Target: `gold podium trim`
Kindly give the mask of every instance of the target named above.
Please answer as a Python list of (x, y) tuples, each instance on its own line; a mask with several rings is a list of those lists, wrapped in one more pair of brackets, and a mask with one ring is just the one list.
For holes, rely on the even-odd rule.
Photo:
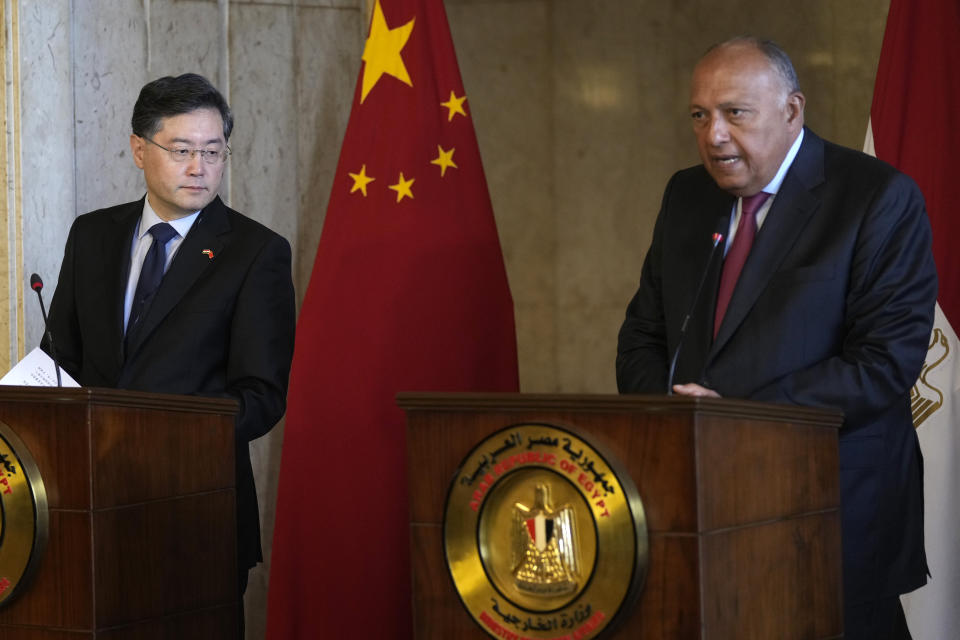
[(38, 468), (27, 448), (12, 429), (6, 424), (0, 421), (0, 608), (6, 606), (25, 590), (41, 559), (48, 539), (49, 516), (45, 486)]

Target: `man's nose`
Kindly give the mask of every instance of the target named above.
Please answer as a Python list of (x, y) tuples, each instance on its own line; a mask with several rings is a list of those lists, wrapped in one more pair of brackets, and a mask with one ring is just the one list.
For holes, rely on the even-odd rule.
[(709, 121), (707, 132), (708, 141), (712, 144), (716, 145), (721, 144), (729, 140), (729, 130), (726, 121), (720, 117), (714, 117)]
[(205, 168), (205, 164), (199, 151), (194, 150), (188, 160), (188, 165), (187, 170), (192, 175), (203, 175)]

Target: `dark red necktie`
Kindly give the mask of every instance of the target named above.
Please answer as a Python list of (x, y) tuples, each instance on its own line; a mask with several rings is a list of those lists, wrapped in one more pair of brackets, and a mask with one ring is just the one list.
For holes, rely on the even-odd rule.
[(764, 192), (760, 192), (754, 195), (742, 198), (741, 216), (733, 242), (724, 260), (716, 307), (713, 336), (716, 336), (731, 299), (734, 288), (751, 249), (757, 231), (756, 214), (761, 207), (771, 194)]

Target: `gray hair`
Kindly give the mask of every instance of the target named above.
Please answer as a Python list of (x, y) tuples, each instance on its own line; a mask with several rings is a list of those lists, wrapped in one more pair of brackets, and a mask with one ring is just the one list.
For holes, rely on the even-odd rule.
[(717, 49), (738, 45), (746, 45), (754, 47), (764, 55), (781, 78), (790, 93), (800, 92), (800, 87), (798, 77), (791, 60), (787, 53), (776, 43), (772, 40), (759, 38), (754, 36), (745, 35), (733, 38), (723, 42), (712, 45), (704, 55), (708, 54)]

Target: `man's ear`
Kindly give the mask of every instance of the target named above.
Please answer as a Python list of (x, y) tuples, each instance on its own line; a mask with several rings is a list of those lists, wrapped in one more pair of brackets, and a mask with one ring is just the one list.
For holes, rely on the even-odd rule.
[(145, 141), (140, 137), (134, 134), (130, 134), (130, 146), (134, 162), (138, 168), (143, 169), (143, 156), (145, 149)]
[(805, 97), (803, 93), (797, 91), (790, 94), (787, 99), (787, 104), (788, 124), (793, 128), (799, 130), (804, 125), (804, 117)]

